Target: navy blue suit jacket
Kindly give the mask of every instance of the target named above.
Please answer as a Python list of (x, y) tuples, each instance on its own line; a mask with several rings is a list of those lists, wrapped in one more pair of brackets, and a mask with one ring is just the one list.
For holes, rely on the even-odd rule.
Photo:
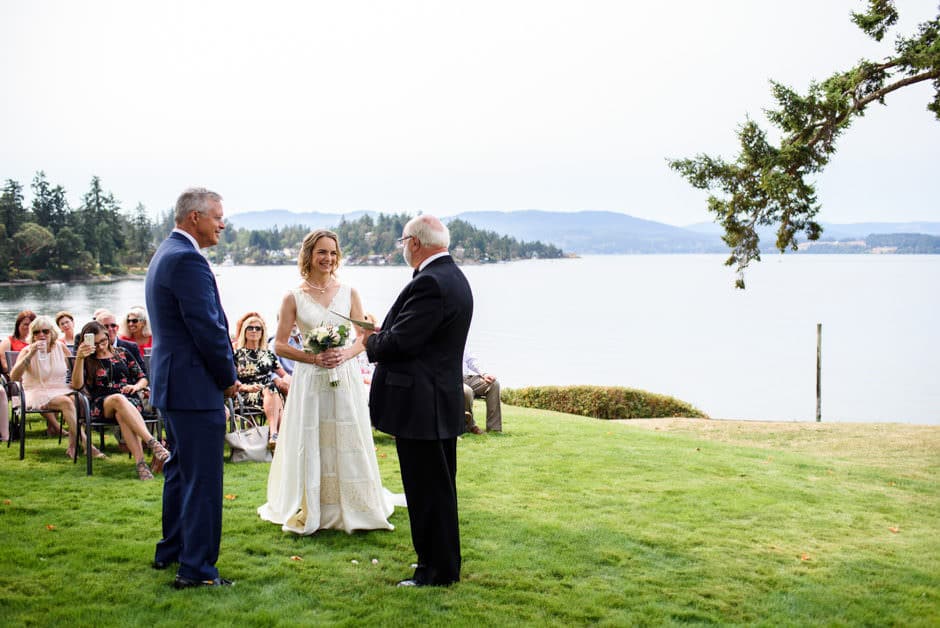
[(162, 410), (220, 410), (224, 404), (222, 391), (236, 381), (236, 373), (226, 317), (222, 307), (215, 278), (207, 261), (185, 236), (173, 232), (158, 249), (151, 261), (145, 283), (146, 304), (154, 339), (150, 363), (151, 404)]
[(431, 262), (404, 288), (390, 310), (379, 332), (369, 337), (366, 349), (370, 361), (377, 363), (370, 390), (370, 412), (374, 426), (381, 431), (404, 438), (423, 440), (434, 440), (454, 438), (465, 432), (462, 361), (473, 310), (473, 299), (468, 281), (449, 255)]

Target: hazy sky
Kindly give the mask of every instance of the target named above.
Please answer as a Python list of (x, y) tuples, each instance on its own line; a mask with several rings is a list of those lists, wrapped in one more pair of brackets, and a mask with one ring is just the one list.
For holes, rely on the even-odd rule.
[[(227, 213), (277, 208), (299, 211), (422, 211), (446, 215), (468, 210), (610, 210), (677, 225), (709, 220), (703, 195), (666, 167), (666, 159), (705, 152), (731, 158), (736, 152), (735, 128), (749, 115), (763, 121), (762, 109), (771, 106), (770, 77), (801, 89), (864, 57), (879, 59), (891, 53), (894, 36), (937, 14), (937, 0), (898, 0), (902, 21), (886, 43), (875, 44), (850, 22), (849, 11), (864, 9), (862, 0), (676, 0), (660, 2), (553, 0), (212, 2), (198, 1), (0, 0), (0, 177), (29, 185), (37, 169), (65, 188), (74, 207), (96, 174), (129, 211), (140, 201), (154, 213), (166, 210), (187, 185), (205, 185), (223, 194)], [(875, 107), (843, 136), (833, 162), (818, 180), (823, 222), (940, 220), (940, 125), (925, 108), (931, 87), (919, 85), (888, 97), (888, 107)]]

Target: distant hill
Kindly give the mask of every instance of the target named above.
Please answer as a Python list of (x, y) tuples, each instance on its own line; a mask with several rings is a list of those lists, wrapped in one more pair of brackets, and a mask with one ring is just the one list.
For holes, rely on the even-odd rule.
[(641, 219), (621, 213), (602, 211), (552, 212), (536, 210), (507, 212), (487, 211), (461, 213), (455, 216), (476, 226), (519, 238), (532, 239), (557, 245), (567, 252), (587, 254), (637, 253), (695, 253), (724, 252), (726, 248), (717, 235), (704, 234), (662, 223)]
[[(559, 247), (567, 253), (589, 254), (668, 253), (728, 253), (727, 247), (720, 238), (722, 231), (718, 225), (708, 222), (678, 227), (615, 212), (601, 211), (554, 212), (539, 210), (517, 211), (472, 211), (444, 218), (445, 222), (458, 217), (478, 228), (528, 241), (536, 240)], [(296, 212), (280, 209), (254, 211), (228, 216), (229, 222), (238, 228), (255, 229), (269, 229), (275, 226), (303, 225), (309, 228), (335, 228), (344, 217), (349, 222), (367, 214), (375, 216), (378, 212), (323, 213), (319, 212)], [(923, 221), (902, 223), (876, 222), (842, 224), (824, 223), (823, 241), (863, 240), (874, 234), (920, 234), (940, 236), (940, 222)], [(772, 250), (776, 236), (772, 228), (759, 229), (762, 243), (767, 250)]]

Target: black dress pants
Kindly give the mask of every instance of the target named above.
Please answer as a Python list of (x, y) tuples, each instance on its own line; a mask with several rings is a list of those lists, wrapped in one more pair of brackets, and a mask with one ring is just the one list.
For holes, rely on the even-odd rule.
[(413, 576), (418, 583), (431, 585), (448, 585), (459, 580), (461, 562), (456, 487), (456, 438), (441, 440), (420, 440), (397, 437), (396, 444), (408, 508), (413, 544), (417, 554), (418, 567)]

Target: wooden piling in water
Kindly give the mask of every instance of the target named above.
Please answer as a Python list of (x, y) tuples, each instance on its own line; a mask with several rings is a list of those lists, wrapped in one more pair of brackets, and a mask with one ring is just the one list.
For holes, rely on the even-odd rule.
[(821, 323), (817, 323), (817, 349), (816, 372), (816, 422), (821, 422), (821, 331), (822, 327)]

